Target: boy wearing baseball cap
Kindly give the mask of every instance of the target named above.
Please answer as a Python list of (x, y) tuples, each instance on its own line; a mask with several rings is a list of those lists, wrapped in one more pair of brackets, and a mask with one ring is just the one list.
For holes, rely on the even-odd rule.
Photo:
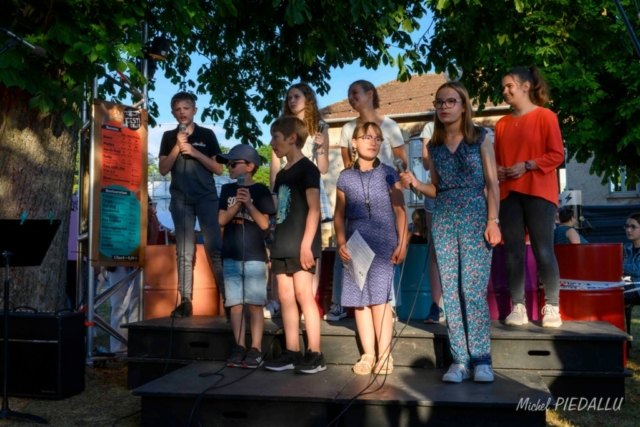
[[(219, 223), (224, 227), (222, 248), (223, 272), (225, 283), (225, 307), (230, 308), (231, 322), (236, 344), (228, 361), (228, 366), (255, 369), (263, 364), (261, 345), (264, 327), (263, 304), (266, 299), (267, 266), (268, 258), (263, 233), (269, 228), (269, 215), (275, 214), (275, 208), (269, 188), (262, 184), (253, 182), (253, 176), (259, 167), (261, 160), (257, 151), (249, 145), (241, 144), (235, 146), (226, 154), (218, 154), (215, 159), (228, 167), (230, 177), (238, 181), (223, 185), (220, 196)], [(243, 311), (245, 305), (249, 308), (251, 331), (251, 347), (247, 353), (245, 341), (245, 328)]]

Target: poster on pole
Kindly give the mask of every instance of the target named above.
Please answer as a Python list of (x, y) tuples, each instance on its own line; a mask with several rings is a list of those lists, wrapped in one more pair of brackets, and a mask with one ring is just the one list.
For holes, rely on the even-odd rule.
[(92, 165), (94, 169), (93, 180), (93, 193), (90, 260), (94, 266), (142, 266), (144, 262), (144, 248), (146, 244), (148, 199), (147, 192), (147, 170), (148, 116), (146, 110), (121, 105), (96, 99), (93, 104), (94, 133)]

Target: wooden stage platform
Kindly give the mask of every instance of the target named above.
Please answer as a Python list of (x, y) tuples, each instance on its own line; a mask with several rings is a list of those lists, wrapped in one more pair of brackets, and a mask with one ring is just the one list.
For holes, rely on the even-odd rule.
[[(464, 426), (503, 425), (517, 423), (518, 427), (545, 425), (545, 410), (525, 410), (522, 405), (555, 405), (554, 398), (593, 397), (624, 398), (624, 381), (630, 374), (624, 365), (624, 342), (631, 337), (606, 322), (566, 322), (561, 329), (543, 329), (538, 322), (515, 328), (492, 321), (491, 335), (492, 355), (496, 378), (493, 384), (476, 384), (469, 380), (459, 384), (445, 384), (440, 380), (451, 362), (446, 340), (447, 332), (444, 325), (426, 325), (420, 322), (397, 323), (393, 350), (395, 369), (389, 377), (355, 376), (350, 369), (359, 356), (355, 323), (352, 318), (330, 323), (322, 321), (322, 349), (328, 364), (326, 371), (313, 375), (296, 375), (292, 371), (278, 372), (225, 368), (225, 362), (234, 343), (230, 325), (221, 317), (194, 316), (186, 319), (159, 318), (129, 325), (129, 383), (134, 395), (142, 397), (142, 426), (186, 426), (191, 416), (208, 426), (327, 426), (350, 404), (333, 426)], [(262, 345), (268, 357), (277, 356), (283, 349), (281, 322), (265, 320), (265, 334)]]

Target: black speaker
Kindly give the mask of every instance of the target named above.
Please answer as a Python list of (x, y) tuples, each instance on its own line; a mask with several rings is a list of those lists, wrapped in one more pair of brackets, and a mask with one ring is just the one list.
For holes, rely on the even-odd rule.
[[(85, 388), (85, 335), (84, 314), (71, 312), (49, 313), (11, 312), (9, 318), (9, 355), (8, 394), (12, 396), (61, 399), (81, 393)], [(0, 341), (4, 340), (4, 318), (0, 309)], [(0, 367), (5, 363), (1, 344), (0, 349)], [(3, 371), (0, 369), (0, 385), (4, 378)]]

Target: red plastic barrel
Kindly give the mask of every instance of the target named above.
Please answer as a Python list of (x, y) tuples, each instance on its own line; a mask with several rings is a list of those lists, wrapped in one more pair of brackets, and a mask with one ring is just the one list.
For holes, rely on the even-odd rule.
[(590, 244), (562, 244), (554, 245), (554, 249), (560, 271), (560, 277), (564, 279), (594, 281), (613, 282), (617, 282), (621, 281), (623, 275), (622, 262), (623, 258), (622, 251), (622, 244), (617, 243), (611, 244)]
[[(622, 244), (559, 244), (553, 246), (558, 263), (561, 279), (580, 281), (618, 282), (622, 280), (623, 272), (622, 265), (623, 261)], [(625, 323), (623, 287), (617, 287), (599, 290), (564, 290), (560, 289), (560, 312), (563, 320), (600, 321), (606, 321), (626, 332)], [(626, 351), (624, 351), (625, 361), (626, 367)]]

